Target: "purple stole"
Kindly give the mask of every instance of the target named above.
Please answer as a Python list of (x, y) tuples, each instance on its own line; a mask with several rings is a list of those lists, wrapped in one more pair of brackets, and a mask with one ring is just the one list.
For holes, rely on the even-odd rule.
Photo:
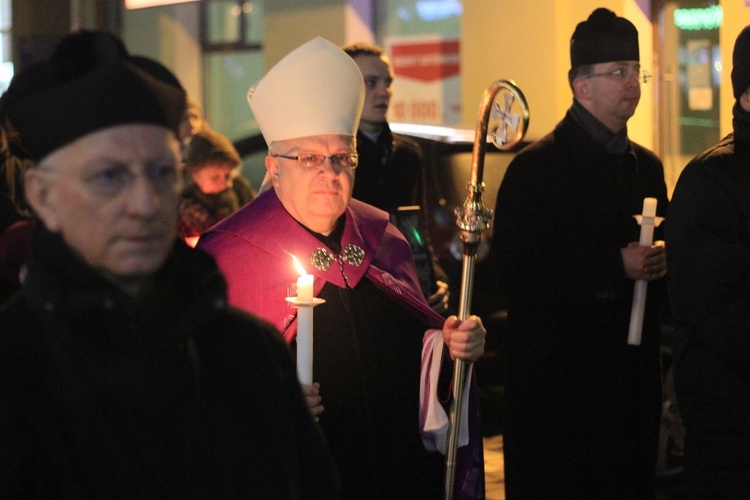
[(314, 294), (318, 294), (327, 281), (342, 288), (346, 287), (340, 263), (352, 289), (366, 276), (379, 288), (420, 319), (429, 328), (441, 329), (445, 320), (428, 306), (419, 287), (409, 245), (395, 227), (391, 225), (385, 212), (353, 199), (346, 213), (346, 223), (342, 241), (342, 249), (351, 243), (365, 251), (364, 257), (359, 267), (344, 261), (331, 263), (327, 270), (316, 269), (309, 259), (318, 248), (333, 252), (291, 217), (271, 189), (223, 221), (209, 229), (201, 238), (197, 247), (212, 255), (227, 278), (229, 302), (270, 322), (281, 331), (288, 343), (295, 338), (296, 331), (295, 310), (285, 303), (289, 289), (299, 276), (293, 265), (292, 255), (298, 258), (308, 274), (315, 275)]

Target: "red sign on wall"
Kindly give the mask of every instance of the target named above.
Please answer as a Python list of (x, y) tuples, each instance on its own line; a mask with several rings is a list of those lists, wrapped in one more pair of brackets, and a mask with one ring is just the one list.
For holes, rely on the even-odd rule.
[(394, 69), (393, 95), (389, 112), (389, 120), (415, 123), (448, 124), (460, 123), (461, 118), (460, 99), (460, 40), (456, 37), (448, 38), (436, 35), (397, 36), (386, 40), (385, 47)]
[(455, 40), (441, 41), (437, 40), (414, 43), (394, 43), (391, 47), (391, 61), (396, 75), (415, 79), (427, 82), (441, 79), (459, 74), (460, 66), (459, 41)]

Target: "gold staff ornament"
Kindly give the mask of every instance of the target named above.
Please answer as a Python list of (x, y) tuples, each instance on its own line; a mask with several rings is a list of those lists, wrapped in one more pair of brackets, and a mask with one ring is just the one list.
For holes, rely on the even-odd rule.
[[(467, 185), (468, 195), (462, 207), (455, 209), (456, 223), (461, 232), (461, 239), (463, 243), (462, 274), (458, 314), (459, 319), (463, 321), (469, 317), (477, 252), (483, 231), (489, 229), (493, 211), (485, 208), (482, 200), (484, 160), (488, 140), (494, 143), (502, 151), (513, 149), (523, 138), (528, 128), (529, 116), (528, 104), (523, 93), (511, 80), (496, 80), (484, 91), (480, 105), (473, 149), (471, 179)], [(457, 452), (460, 430), (460, 420), (464, 396), (464, 386), (473, 365), (461, 359), (457, 359), (454, 364), (453, 385), (453, 397), (450, 410), (447, 438), (445, 492), (446, 498), (450, 500), (453, 496)]]

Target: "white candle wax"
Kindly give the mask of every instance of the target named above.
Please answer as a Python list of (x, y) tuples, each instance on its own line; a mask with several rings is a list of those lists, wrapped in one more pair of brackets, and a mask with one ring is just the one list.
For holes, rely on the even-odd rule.
[(642, 246), (651, 246), (653, 241), (654, 223), (654, 217), (656, 216), (657, 198), (644, 198), (642, 213), (643, 220), (641, 224), (640, 240), (639, 243)]
[(300, 276), (297, 280), (297, 296), (300, 301), (305, 302), (312, 302), (313, 296), (313, 284), (314, 276), (312, 275), (307, 274)]
[[(648, 282), (645, 280), (637, 280), (634, 287), (633, 301), (631, 308), (631, 316), (628, 335), (628, 345), (640, 345), (641, 341), (646, 297), (647, 293), (647, 286)], [(653, 236), (655, 221), (657, 202), (657, 198), (644, 198), (641, 223), (641, 229), (639, 243), (640, 246), (651, 246), (653, 241)]]
[(297, 298), (300, 303), (297, 306), (297, 333), (296, 337), (297, 347), (297, 366), (298, 376), (301, 383), (307, 385), (312, 385), (313, 343), (313, 307), (312, 303), (313, 299), (313, 275), (303, 275), (298, 278), (297, 283)]

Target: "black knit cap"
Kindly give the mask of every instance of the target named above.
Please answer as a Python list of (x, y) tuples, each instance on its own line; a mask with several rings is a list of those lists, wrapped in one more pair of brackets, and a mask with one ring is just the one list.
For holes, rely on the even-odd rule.
[(638, 31), (629, 20), (618, 16), (610, 10), (603, 8), (598, 8), (591, 13), (587, 20), (578, 24), (570, 41), (571, 68), (583, 65), (587, 65), (605, 62), (624, 61), (639, 61)]
[(185, 93), (176, 77), (158, 62), (144, 57), (130, 57), (120, 40), (110, 33), (92, 31), (81, 31), (67, 36), (58, 44), (49, 60), (39, 63), (16, 75), (3, 98), (3, 107), (11, 124), (19, 134), (23, 145), (33, 160), (38, 161), (58, 149), (87, 134), (118, 125), (139, 123), (160, 125), (176, 131), (185, 107)]
[(733, 92), (735, 99), (739, 99), (744, 92), (750, 87), (750, 26), (747, 26), (741, 31), (736, 40), (733, 51), (733, 65), (731, 75), (731, 79), (733, 88)]

